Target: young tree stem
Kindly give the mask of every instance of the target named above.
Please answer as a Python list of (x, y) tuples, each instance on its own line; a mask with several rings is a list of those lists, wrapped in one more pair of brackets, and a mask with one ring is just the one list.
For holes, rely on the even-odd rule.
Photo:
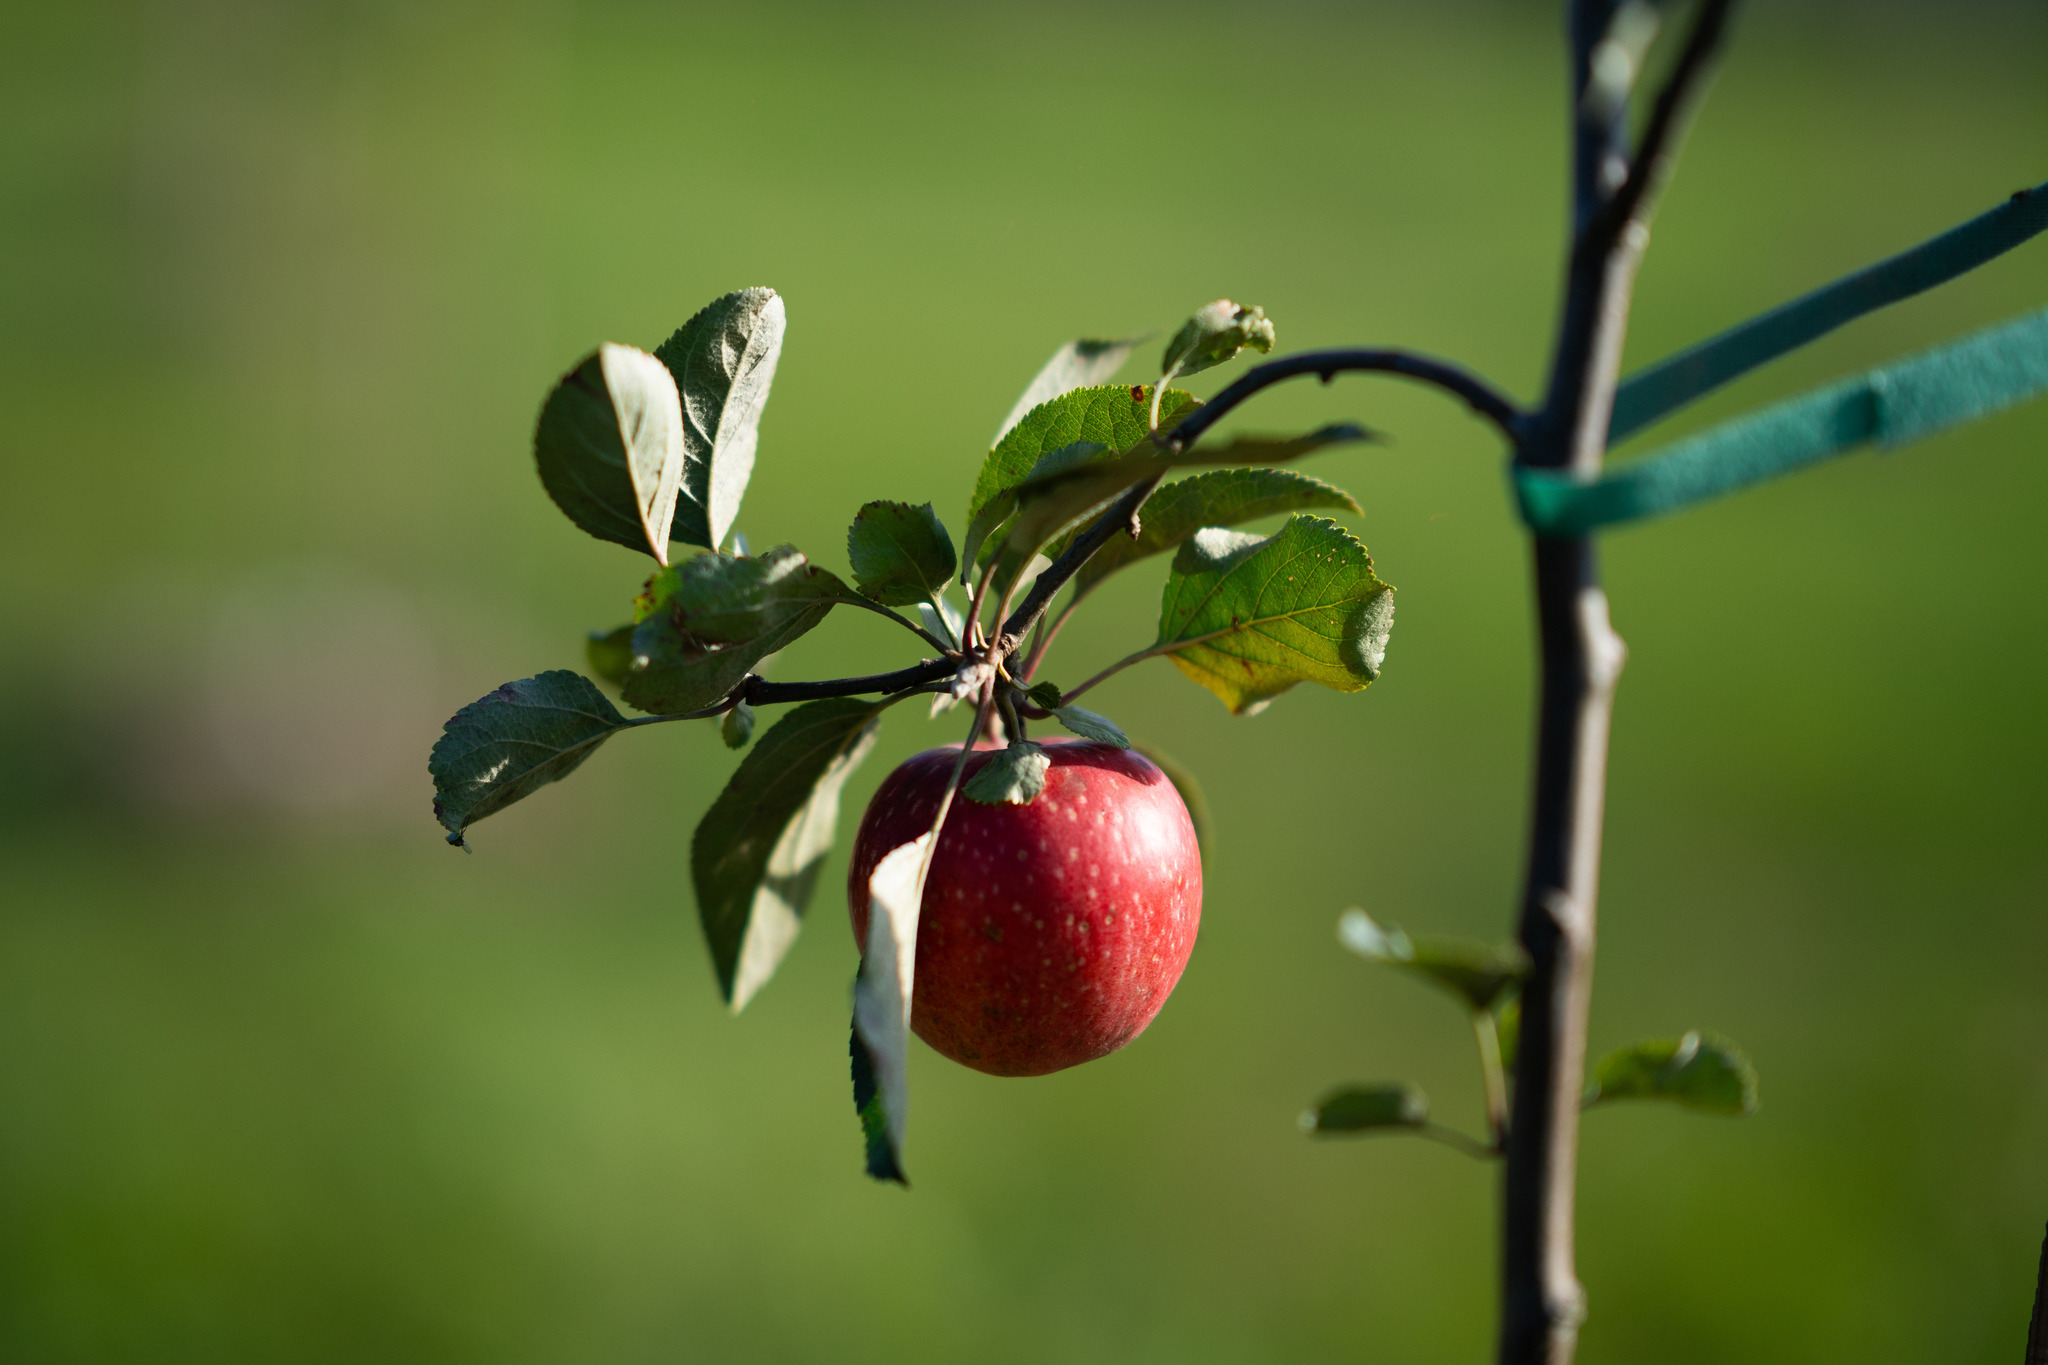
[[(1533, 553), (1540, 677), (1530, 841), (1518, 932), (1532, 967), (1523, 987), (1512, 1110), (1506, 1141), (1499, 1360), (1502, 1365), (1569, 1365), (1585, 1310), (1584, 1292), (1576, 1276), (1574, 1211), (1579, 1105), (1584, 1079), (1608, 739), (1613, 693), (1627, 651), (1612, 628), (1591, 539), (1537, 537)], [(1520, 463), (1594, 477), (1603, 455), (1634, 276), (1645, 247), (1651, 191), (1664, 173), (1683, 109), (1693, 97), (1723, 33), (1731, 0), (1704, 0), (1633, 158), (1623, 157), (1623, 117), (1596, 123), (1585, 112), (1591, 61), (1616, 7), (1612, 0), (1572, 0), (1575, 238), (1545, 408), (1527, 423), (1516, 452)]]

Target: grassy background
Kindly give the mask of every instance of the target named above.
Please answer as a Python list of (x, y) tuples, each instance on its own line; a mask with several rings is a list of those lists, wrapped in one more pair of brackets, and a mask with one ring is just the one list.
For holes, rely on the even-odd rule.
[[(1380, 571), (1403, 590), (1386, 678), (1363, 697), (1305, 689), (1240, 722), (1161, 663), (1116, 680), (1098, 704), (1202, 773), (1220, 824), (1200, 945), (1173, 1002), (1125, 1053), (1052, 1079), (998, 1082), (916, 1052), (909, 1194), (861, 1179), (844, 1050), (853, 947), (829, 893), (780, 977), (738, 1021), (719, 1008), (686, 884), (687, 834), (732, 764), (706, 726), (637, 733), (450, 852), (428, 817), (424, 758), (442, 717), (502, 680), (578, 663), (581, 632), (620, 620), (645, 562), (570, 529), (531, 476), (529, 424), (553, 376), (602, 338), (650, 345), (715, 293), (764, 282), (787, 296), (793, 324), (741, 529), (841, 566), (844, 523), (867, 497), (933, 498), (955, 528), (987, 433), (1042, 357), (1068, 336), (1165, 326), (1219, 293), (1266, 306), (1286, 347), (1395, 342), (1460, 357), (1523, 396), (1539, 387), (1562, 240), (1560, 46), (1550, 5), (836, 7), (513, 4), (190, 4), (14, 6), (0, 14), (0, 767), (0, 1355), (25, 1361), (1475, 1361), (1490, 1350), (1494, 1173), (1423, 1143), (1310, 1144), (1292, 1116), (1329, 1082), (1405, 1075), (1468, 1126), (1479, 1104), (1456, 1014), (1336, 948), (1334, 915), (1353, 902), (1421, 929), (1501, 933), (1517, 881), (1530, 714), (1526, 575), (1492, 437), (1435, 396), (1365, 379), (1275, 392), (1244, 419), (1265, 430), (1357, 417), (1399, 440), (1311, 466), (1355, 490)], [(1618, 710), (1594, 1046), (1706, 1024), (1743, 1040), (1764, 1074), (1764, 1111), (1739, 1124), (1647, 1108), (1591, 1118), (1580, 1191), (1587, 1361), (2006, 1361), (2018, 1355), (2048, 1190), (2047, 597), (2039, 589), (2048, 404), (1895, 454), (1855, 459), (1607, 542), (1615, 618), (1633, 651)], [(1935, 231), (2048, 174), (2047, 21), (2038, 6), (1758, 3), (1745, 20), (1660, 218), (1629, 351), (1636, 364)], [(1864, 322), (1690, 412), (1674, 431), (2048, 302), (2048, 249), (2037, 243), (1941, 292)], [(1131, 573), (1064, 637), (1050, 676), (1070, 681), (1150, 635), (1157, 569)], [(785, 678), (894, 666), (904, 648), (871, 621), (835, 618), (778, 665)], [(905, 716), (852, 786), (856, 803), (902, 755), (953, 734)]]

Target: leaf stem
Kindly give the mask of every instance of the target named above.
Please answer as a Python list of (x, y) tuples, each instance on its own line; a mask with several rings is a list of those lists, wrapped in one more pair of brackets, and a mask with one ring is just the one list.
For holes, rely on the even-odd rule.
[(956, 652), (956, 648), (932, 633), (886, 606), (856, 595), (838, 600), (866, 609), (894, 621), (939, 650), (943, 654)]
[(1112, 664), (1073, 688), (1062, 692), (1063, 703), (1078, 697), (1099, 683), (1128, 667), (1154, 657), (1179, 651), (1235, 632), (1243, 628), (1240, 623), (1196, 636), (1156, 644), (1134, 653)]
[(1501, 1154), (1501, 1150), (1461, 1131), (1429, 1120), (1413, 1129), (1417, 1135), (1436, 1141), (1477, 1159), (1497, 1159)]
[(1481, 1064), (1488, 1121), (1496, 1149), (1504, 1149), (1507, 1129), (1507, 1097), (1496, 1020), (1490, 1008), (1472, 1011), (1471, 1019)]

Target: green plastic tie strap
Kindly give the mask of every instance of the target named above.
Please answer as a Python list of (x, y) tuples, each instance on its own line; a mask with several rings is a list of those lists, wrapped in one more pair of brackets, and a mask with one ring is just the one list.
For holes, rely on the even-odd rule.
[(1957, 278), (2048, 229), (2048, 184), (2017, 192), (1995, 208), (1909, 250), (1836, 281), (1627, 377), (1616, 390), (1608, 439), (1610, 446), (1735, 378), (1808, 343), (1861, 316)]
[(1666, 513), (1801, 469), (1872, 442), (1887, 450), (2007, 407), (2048, 390), (2048, 308), (1963, 339), (1733, 420), (1611, 470), (1595, 481), (1582, 483), (1561, 472), (1513, 466), (1511, 470), (1523, 520), (1540, 536), (1564, 537)]

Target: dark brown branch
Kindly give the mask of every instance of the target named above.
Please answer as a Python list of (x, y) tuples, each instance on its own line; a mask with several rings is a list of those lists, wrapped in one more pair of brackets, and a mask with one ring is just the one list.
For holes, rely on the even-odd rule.
[[(1602, 191), (1606, 169), (1617, 157), (1612, 147), (1586, 127), (1582, 103), (1591, 48), (1579, 52), (1575, 83), (1577, 225), (1568, 265), (1565, 300), (1544, 409), (1529, 424), (1536, 429), (1522, 458), (1543, 468), (1575, 465), (1585, 474), (1604, 448), (1604, 425), (1612, 394), (1601, 396), (1601, 443), (1594, 446), (1591, 431), (1576, 432), (1586, 414), (1589, 388), (1612, 387), (1588, 383), (1597, 371), (1619, 363), (1619, 336), (1636, 265), (1647, 242), (1645, 221), (1652, 191), (1665, 174), (1681, 118), (1701, 86), (1724, 34), (1734, 0), (1702, 0), (1683, 50), (1658, 96), (1622, 182), (1610, 195)], [(1597, 0), (1583, 0), (1575, 6), (1574, 45), (1578, 50), (1595, 10), (1603, 33), (1610, 5)], [(1612, 344), (1612, 356), (1595, 354), (1603, 340)], [(1621, 317), (1607, 316), (1617, 306)]]
[(1160, 437), (1161, 444), (1172, 450), (1185, 449), (1244, 400), (1273, 384), (1304, 375), (1316, 375), (1326, 383), (1340, 372), (1373, 372), (1397, 375), (1430, 384), (1452, 394), (1499, 429), (1511, 443), (1519, 443), (1525, 414), (1495, 387), (1450, 363), (1401, 350), (1352, 348), (1304, 352), (1254, 367)]
[[(1584, 1083), (1609, 724), (1625, 647), (1612, 629), (1590, 538), (1537, 538), (1533, 558), (1540, 663), (1535, 780), (1519, 936), (1532, 965), (1524, 984), (1504, 1187), (1499, 1361), (1504, 1365), (1569, 1365), (1585, 1299), (1576, 1275), (1574, 1214), (1579, 1105)], [(1612, 0), (1575, 0), (1572, 11), (1575, 232), (1545, 408), (1528, 422), (1517, 458), (1528, 465), (1594, 475), (1603, 454), (1635, 269), (1648, 239), (1642, 220), (1684, 107), (1694, 93), (1725, 30), (1731, 0), (1703, 0), (1683, 52), (1658, 97), (1633, 163), (1617, 161), (1619, 122), (1591, 124), (1585, 94), (1592, 54), (1613, 14)]]
[(873, 693), (895, 693), (950, 677), (960, 666), (956, 659), (924, 660), (917, 665), (889, 673), (811, 682), (775, 683), (750, 673), (717, 710), (730, 709), (730, 705), (742, 701), (752, 705), (777, 704)]
[(1054, 561), (1035, 581), (1030, 591), (1001, 627), (993, 651), (1004, 657), (1018, 649), (1025, 635), (1042, 616), (1057, 593), (1113, 535), (1131, 533), (1143, 504), (1160, 483), (1162, 475), (1130, 488)]

